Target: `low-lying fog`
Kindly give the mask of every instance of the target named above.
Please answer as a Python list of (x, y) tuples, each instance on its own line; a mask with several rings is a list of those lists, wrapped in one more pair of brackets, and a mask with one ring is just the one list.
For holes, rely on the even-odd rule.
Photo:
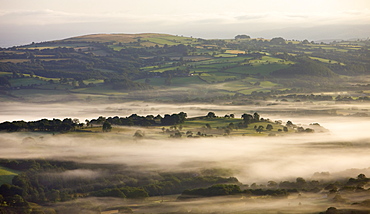
[[(42, 138), (34, 137), (36, 142), (23, 142), (26, 134), (2, 134), (0, 140), (1, 145), (0, 158), (42, 158), (68, 160), (73, 160), (81, 162), (102, 163), (117, 163), (132, 166), (146, 170), (154, 170), (187, 171), (195, 169), (219, 167), (233, 169), (235, 175), (242, 183), (265, 182), (272, 180), (278, 181), (300, 177), (309, 178), (316, 172), (329, 172), (334, 173), (353, 168), (365, 169), (369, 167), (370, 157), (370, 140), (358, 136), (350, 141), (345, 141), (332, 135), (320, 134), (305, 134), (300, 136), (280, 137), (223, 137), (202, 139), (160, 140), (145, 140), (135, 141), (131, 139), (127, 139), (127, 135), (121, 137), (117, 134), (107, 134), (103, 137), (83, 137), (63, 135), (53, 136), (49, 135)], [(349, 176), (356, 176), (360, 173), (356, 171)]]
[[(202, 168), (220, 167), (233, 169), (234, 175), (242, 182), (248, 184), (255, 182), (259, 183), (274, 180), (278, 181), (300, 177), (308, 179), (316, 172), (329, 172), (335, 175), (351, 168), (364, 169), (361, 173), (366, 173), (370, 165), (370, 135), (368, 131), (370, 124), (369, 118), (351, 117), (324, 117), (316, 116), (298, 117), (283, 115), (279, 115), (279, 110), (283, 110), (295, 108), (294, 106), (274, 106), (270, 107), (252, 106), (180, 105), (135, 103), (98, 105), (92, 106), (86, 105), (68, 104), (68, 108), (61, 104), (53, 104), (42, 107), (35, 104), (16, 107), (9, 103), (2, 103), (1, 113), (1, 121), (26, 120), (34, 120), (44, 118), (63, 118), (68, 117), (86, 119), (101, 116), (127, 116), (134, 113), (141, 115), (186, 112), (189, 117), (203, 115), (212, 110), (221, 116), (227, 113), (234, 113), (239, 117), (242, 112), (266, 111), (275, 108), (276, 114), (261, 114), (261, 116), (273, 120), (290, 120), (294, 123), (303, 125), (317, 122), (329, 130), (329, 133), (319, 133), (272, 137), (226, 137), (195, 139), (145, 139), (137, 141), (132, 138), (135, 130), (144, 128), (132, 128), (127, 132), (98, 134), (99, 138), (93, 135), (64, 134), (56, 135), (43, 135), (35, 133), (0, 133), (0, 158), (44, 158), (70, 160), (97, 163), (118, 163), (136, 167), (140, 166), (143, 170), (157, 170), (186, 171)], [(357, 176), (360, 171), (346, 171), (353, 174), (342, 174), (339, 176)], [(312, 104), (312, 108), (323, 108), (323, 106)], [(24, 141), (29, 136), (33, 137), (34, 141)], [(362, 109), (367, 106), (356, 107)], [(339, 106), (330, 106), (339, 109)]]
[[(172, 139), (165, 137), (152, 137), (152, 133), (161, 133), (161, 127), (152, 128), (147, 130), (141, 127), (121, 127), (122, 131), (107, 133), (84, 133), (53, 134), (24, 132), (14, 133), (0, 133), (0, 158), (14, 158), (19, 159), (42, 158), (102, 164), (107, 163), (122, 164), (122, 166), (139, 172), (146, 171), (189, 171), (211, 168), (224, 168), (244, 184), (265, 184), (269, 181), (295, 180), (299, 176), (307, 180), (320, 178), (313, 176), (315, 172), (327, 172), (331, 174), (325, 178), (334, 180), (356, 176), (361, 173), (370, 176), (370, 136), (369, 132), (370, 122), (369, 117), (348, 117), (357, 113), (366, 113), (370, 108), (370, 104), (363, 103), (349, 104), (336, 104), (332, 102), (296, 103), (276, 102), (272, 105), (263, 104), (238, 106), (209, 104), (163, 104), (139, 102), (113, 104), (102, 104), (74, 103), (41, 105), (37, 104), (0, 103), (0, 122), (20, 120), (30, 121), (45, 118), (78, 118), (82, 123), (87, 119), (115, 116), (125, 117), (133, 114), (144, 115), (171, 114), (183, 111), (187, 113), (188, 117), (203, 116), (212, 110), (218, 116), (234, 113), (237, 118), (244, 113), (258, 112), (263, 118), (268, 118), (273, 121), (282, 120), (284, 124), (289, 120), (296, 124), (304, 126), (313, 123), (318, 123), (330, 131), (326, 133), (296, 134), (273, 137), (221, 137), (190, 139)], [(122, 200), (115, 198), (85, 198), (53, 205), (62, 213), (91, 213), (86, 207), (99, 207), (108, 209), (115, 206), (129, 206), (138, 210), (143, 213), (184, 212), (200, 213), (202, 211), (219, 213), (226, 210), (243, 213), (276, 213), (281, 210), (285, 213), (309, 213), (325, 211), (329, 206), (339, 206), (332, 203), (322, 195), (304, 193), (302, 198), (294, 194), (286, 200), (276, 199), (276, 200), (245, 198), (215, 198), (201, 199), (190, 202), (175, 202), (172, 198), (158, 206), (141, 206), (139, 201)], [(50, 175), (67, 179), (76, 177), (96, 178), (105, 176), (107, 172), (101, 169), (76, 169)], [(136, 130), (144, 130), (147, 134), (145, 139), (135, 140), (133, 136)], [(353, 201), (361, 201), (369, 197), (360, 195)], [(154, 197), (144, 203), (159, 200)]]
[[(132, 102), (118, 103), (91, 103), (83, 102), (51, 103), (47, 104), (12, 102), (0, 102), (0, 122), (8, 121), (23, 120), (27, 121), (43, 119), (44, 118), (50, 119), (55, 118), (77, 118), (81, 120), (96, 118), (100, 116), (109, 117), (117, 116), (124, 117), (132, 114), (145, 115), (160, 115), (176, 113), (183, 111), (187, 113), (189, 117), (202, 116), (206, 115), (209, 111), (213, 111), (219, 116), (232, 113), (239, 115), (246, 113), (259, 112), (265, 118), (269, 117), (272, 119), (279, 119), (277, 115), (291, 115), (291, 120), (295, 120), (295, 115), (304, 115), (311, 114), (308, 118), (319, 117), (325, 114), (346, 116), (352, 114), (359, 113), (370, 114), (370, 102), (360, 103), (336, 103), (332, 101), (298, 102), (291, 102), (269, 101), (264, 102), (259, 105), (226, 105), (190, 103), (192, 104), (176, 103), (153, 103), (137, 101)], [(311, 115), (316, 113), (318, 115)]]

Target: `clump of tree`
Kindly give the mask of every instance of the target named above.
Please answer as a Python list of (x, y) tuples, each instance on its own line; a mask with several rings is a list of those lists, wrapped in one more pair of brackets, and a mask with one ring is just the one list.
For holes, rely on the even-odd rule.
[(280, 37), (275, 37), (277, 38), (272, 38), (270, 41), (271, 44), (279, 45), (283, 45), (287, 43), (286, 42), (284, 38)]
[(179, 198), (180, 199), (184, 199), (190, 197), (188, 196), (203, 197), (223, 196), (230, 195), (240, 194), (243, 192), (242, 191), (238, 185), (218, 184), (219, 185), (214, 185), (210, 187), (206, 188), (201, 188), (189, 190), (185, 190)]
[(263, 196), (282, 197), (286, 197), (289, 195), (289, 191), (288, 191), (284, 189), (251, 189), (241, 190), (240, 186), (233, 184), (235, 185), (229, 184), (220, 184), (205, 188), (201, 188), (189, 190), (186, 190), (177, 198), (181, 200), (202, 197), (227, 196), (232, 195), (238, 195), (259, 196)]
[[(204, 175), (200, 172), (172, 173), (139, 173), (121, 167), (123, 165), (113, 165), (87, 164), (63, 161), (37, 160), (8, 160), (0, 159), (0, 166), (4, 166), (8, 168), (23, 171), (14, 177), (11, 184), (4, 184), (0, 186), (0, 200), (5, 201), (7, 205), (12, 204), (18, 207), (27, 205), (27, 201), (37, 203), (66, 201), (71, 200), (77, 197), (87, 197), (91, 196), (102, 197), (133, 198), (144, 198), (150, 196), (155, 196), (175, 194), (179, 194), (185, 190), (220, 184), (234, 184), (239, 182), (235, 177), (225, 177), (224, 171), (220, 172), (214, 171), (212, 175), (206, 174)], [(69, 170), (78, 170), (88, 169), (103, 170), (108, 173), (97, 177), (70, 177), (67, 179), (59, 174)], [(0, 202), (0, 207), (4, 204)], [(217, 175), (222, 173), (222, 176)]]
[(103, 132), (107, 132), (111, 131), (112, 127), (110, 123), (107, 121), (106, 120), (103, 124), (102, 129)]
[(184, 122), (187, 116), (187, 114), (183, 112), (178, 113), (180, 114), (174, 114), (170, 115), (168, 114), (164, 115), (164, 116), (161, 120), (161, 125), (175, 125), (180, 124)]
[(243, 123), (247, 125), (251, 123), (258, 122), (260, 121), (260, 116), (256, 111), (253, 115), (244, 113), (241, 117), (243, 119)]
[(239, 35), (235, 36), (235, 40), (242, 39), (248, 39), (252, 38), (248, 35), (242, 34), (243, 35)]
[[(117, 117), (119, 116), (105, 118), (101, 116), (96, 119), (86, 120), (86, 126), (92, 126), (97, 125), (101, 126), (103, 132), (107, 132), (111, 131), (113, 125), (138, 126), (145, 126), (168, 125), (175, 125), (180, 124), (184, 122), (188, 114), (181, 112), (180, 113), (171, 115), (167, 114), (163, 117), (159, 115), (155, 116), (151, 115), (144, 116), (140, 116), (136, 114), (133, 114), (128, 117)], [(54, 132), (64, 132), (73, 131), (78, 128), (82, 128), (85, 124), (84, 123), (80, 123), (78, 119), (66, 118), (62, 120), (58, 119), (47, 120), (49, 119), (43, 119), (36, 121), (24, 122), (26, 121), (15, 121), (11, 122), (7, 121), (0, 124), (0, 131), (16, 132), (23, 131), (31, 131)]]
[(206, 118), (216, 118), (217, 117), (215, 113), (213, 112), (208, 112), (206, 116)]
[(66, 118), (62, 120), (58, 119), (49, 120), (47, 119), (43, 119), (36, 121), (24, 122), (26, 121), (15, 121), (11, 122), (7, 121), (7, 122), (0, 123), (0, 131), (16, 132), (19, 131), (32, 131), (53, 132), (66, 132), (74, 130), (78, 127), (82, 127), (80, 126), (84, 124), (80, 124), (78, 120), (73, 120), (70, 118)]
[(138, 130), (134, 133), (133, 137), (137, 139), (140, 139), (145, 137), (145, 133), (143, 131), (139, 130)]

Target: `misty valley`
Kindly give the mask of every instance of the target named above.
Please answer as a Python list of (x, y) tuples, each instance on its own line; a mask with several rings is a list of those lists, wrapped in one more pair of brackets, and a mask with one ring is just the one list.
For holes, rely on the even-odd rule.
[(97, 34), (0, 49), (0, 213), (52, 214), (57, 213), (253, 213), (326, 213), (355, 214), (370, 213), (370, 112), (370, 59), (369, 40), (336, 41), (329, 43), (309, 41), (287, 40), (280, 37), (269, 39), (253, 39), (246, 35), (238, 35), (233, 39), (206, 39), (160, 34)]

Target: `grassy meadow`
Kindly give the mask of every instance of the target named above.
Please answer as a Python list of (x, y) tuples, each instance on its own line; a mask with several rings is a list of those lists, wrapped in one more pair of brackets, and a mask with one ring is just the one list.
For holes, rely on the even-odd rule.
[(19, 174), (20, 172), (16, 170), (14, 170), (4, 167), (0, 166), (0, 187), (3, 184), (11, 184), (12, 182), (13, 177)]

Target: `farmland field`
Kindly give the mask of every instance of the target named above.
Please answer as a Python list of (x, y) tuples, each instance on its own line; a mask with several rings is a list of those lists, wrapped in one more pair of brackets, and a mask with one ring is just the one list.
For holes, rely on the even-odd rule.
[(10, 169), (5, 167), (0, 166), (0, 187), (3, 184), (8, 183), (6, 184), (11, 184), (12, 182), (13, 177), (20, 173), (19, 171)]
[(288, 65), (280, 64), (258, 64), (256, 65), (250, 66), (246, 66), (231, 68), (226, 70), (225, 72), (235, 73), (240, 74), (258, 74), (265, 75), (269, 74), (274, 71), (289, 67)]

